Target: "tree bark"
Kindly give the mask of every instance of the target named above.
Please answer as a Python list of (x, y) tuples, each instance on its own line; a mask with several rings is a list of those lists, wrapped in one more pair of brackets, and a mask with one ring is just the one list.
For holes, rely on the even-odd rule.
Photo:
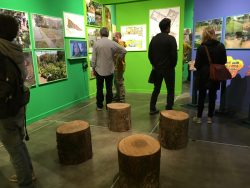
[(165, 110), (160, 113), (160, 121), (159, 125), (160, 131), (159, 136), (160, 142), (162, 146), (168, 149), (180, 149), (186, 147), (188, 143), (188, 134), (189, 116), (188, 114), (180, 111), (169, 110)]
[(62, 164), (68, 165), (77, 164), (81, 163), (91, 158), (92, 158), (92, 153), (91, 134), (89, 124), (86, 122), (77, 120), (75, 121), (69, 122), (62, 125), (58, 127), (56, 132), (57, 140), (57, 147), (58, 151), (59, 161)]
[(128, 136), (119, 142), (118, 147), (119, 174), (119, 178), (117, 182), (117, 187), (122, 188), (159, 188), (160, 161), (161, 150), (160, 143), (152, 137), (146, 135), (138, 134), (136, 135)]
[(111, 103), (107, 105), (108, 110), (108, 114), (109, 120), (108, 126), (111, 131), (120, 132), (126, 131), (130, 129), (131, 127), (131, 108), (130, 104), (124, 103)]

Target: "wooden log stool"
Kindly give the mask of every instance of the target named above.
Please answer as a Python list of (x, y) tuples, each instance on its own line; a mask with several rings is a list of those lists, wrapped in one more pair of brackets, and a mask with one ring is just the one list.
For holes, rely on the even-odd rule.
[(160, 163), (161, 149), (159, 141), (150, 136), (141, 134), (137, 134), (135, 135), (129, 136), (121, 140), (118, 144), (118, 150), (119, 172), (119, 178), (117, 182), (117, 187), (122, 188), (159, 188), (159, 183)]
[(108, 122), (108, 126), (111, 131), (120, 132), (126, 131), (130, 129), (131, 127), (131, 108), (130, 104), (124, 103), (109, 103), (111, 104), (107, 104), (108, 114), (109, 121)]
[(165, 110), (160, 112), (159, 135), (160, 142), (162, 146), (168, 149), (180, 149), (186, 147), (188, 143), (188, 132), (189, 116), (187, 113), (179, 111), (171, 110)]
[(91, 135), (90, 128), (88, 123), (84, 121), (77, 120), (75, 121), (69, 122), (62, 125), (58, 127), (56, 131), (57, 141), (57, 145), (59, 160), (61, 164), (69, 165), (78, 164), (83, 162), (91, 158), (92, 158), (92, 152)]

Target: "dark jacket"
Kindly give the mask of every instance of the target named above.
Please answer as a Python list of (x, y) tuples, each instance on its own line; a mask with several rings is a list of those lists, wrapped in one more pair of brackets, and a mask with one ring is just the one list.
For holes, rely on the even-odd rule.
[(172, 36), (165, 33), (160, 33), (153, 37), (149, 45), (148, 57), (153, 67), (157, 70), (167, 71), (174, 70), (175, 67), (177, 63), (177, 48), (176, 39)]
[(210, 80), (209, 75), (209, 62), (208, 57), (206, 53), (204, 45), (206, 45), (208, 49), (210, 56), (212, 60), (212, 63), (217, 64), (226, 64), (227, 62), (227, 57), (225, 48), (223, 44), (216, 40), (208, 40), (207, 42), (203, 43), (198, 47), (196, 55), (195, 65), (194, 65), (197, 70), (196, 75), (196, 80), (197, 88), (200, 89), (204, 88), (209, 89), (214, 89), (218, 90), (220, 85), (220, 81), (214, 81)]

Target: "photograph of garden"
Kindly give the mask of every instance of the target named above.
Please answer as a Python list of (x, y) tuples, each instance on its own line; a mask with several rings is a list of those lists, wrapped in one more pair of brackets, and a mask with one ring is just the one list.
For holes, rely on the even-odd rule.
[(202, 33), (204, 29), (204, 28), (209, 26), (214, 28), (216, 36), (218, 41), (221, 41), (222, 31), (222, 25), (223, 19), (221, 18), (217, 19), (207, 20), (206, 21), (196, 22), (195, 27), (195, 40), (194, 47), (197, 48), (200, 46), (202, 39)]
[(64, 44), (63, 27), (63, 22), (61, 18), (58, 18), (40, 15), (34, 14), (33, 13), (32, 18), (33, 28), (34, 32), (35, 48), (64, 48)]
[[(9, 16), (15, 17), (19, 25), (19, 30), (16, 38), (15, 41), (23, 47), (21, 48), (30, 48), (30, 35), (29, 28), (28, 17), (28, 13), (24, 12), (17, 11), (4, 9), (0, 9), (0, 14), (11, 15)], [(3, 27), (5, 26), (0, 26)]]
[(250, 14), (245, 14), (243, 15), (227, 17), (226, 20), (225, 42), (225, 46), (226, 48), (230, 48), (243, 49), (241, 48), (249, 49), (250, 47)]
[(92, 25), (101, 26), (102, 24), (102, 5), (91, 0), (86, 0), (87, 17), (87, 24)]
[(24, 52), (24, 62), (26, 69), (26, 76), (25, 81), (30, 85), (28, 86), (33, 86), (37, 83), (36, 82), (34, 74), (34, 70), (32, 57), (32, 53), (30, 52)]
[(65, 52), (63, 51), (52, 50), (50, 51), (36, 51), (37, 60), (38, 64), (39, 80), (39, 84), (43, 84), (54, 81), (65, 79), (67, 78), (67, 72), (65, 58)]

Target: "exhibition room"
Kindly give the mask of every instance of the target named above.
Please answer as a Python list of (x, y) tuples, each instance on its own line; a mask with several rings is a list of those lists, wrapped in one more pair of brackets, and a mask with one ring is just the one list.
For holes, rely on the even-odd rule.
[[(13, 165), (15, 160), (6, 144), (1, 132), (6, 128), (6, 119), (0, 114), (0, 142), (0, 188), (30, 187), (45, 188), (147, 188), (227, 188), (250, 187), (250, 8), (250, 1), (241, 0), (90, 0), (0, 0), (0, 15), (8, 15), (16, 19), (19, 29), (12, 43), (22, 48), (25, 70), (24, 82), (30, 92), (30, 99), (25, 108), (25, 142), (32, 164), (32, 185), (21, 185), (22, 173), (17, 171), (18, 165)], [(214, 94), (206, 87), (202, 100), (201, 82), (196, 81), (203, 76), (197, 63), (205, 63), (207, 68), (209, 83), (217, 83)], [(229, 74), (230, 78), (211, 80), (212, 64), (217, 61), (214, 55), (222, 56), (221, 65)], [(168, 58), (173, 54), (175, 61), (173, 69), (159, 70), (153, 62), (161, 52)], [(155, 48), (158, 32), (167, 36), (175, 43), (168, 43), (167, 48)], [(100, 74), (100, 62), (107, 61), (109, 52), (113, 70), (108, 74)], [(219, 50), (212, 49), (205, 40), (206, 31), (213, 35), (212, 41), (221, 47)], [(1, 33), (7, 25), (1, 23), (0, 34), (0, 56), (5, 55), (2, 51), (4, 38)], [(152, 77), (156, 70), (162, 74), (160, 85)], [(163, 30), (161, 24), (165, 20), (170, 20), (169, 28)], [(120, 62), (123, 66), (121, 76), (116, 62)], [(107, 49), (112, 44), (112, 50), (101, 53), (99, 49)], [(173, 81), (168, 81), (169, 75), (173, 76)], [(168, 39), (158, 41), (159, 45)], [(104, 95), (99, 93), (102, 86)], [(173, 107), (170, 103), (172, 95)], [(11, 133), (7, 139), (11, 140)], [(1, 86), (3, 81), (0, 75)], [(211, 102), (214, 97), (215, 103)]]

